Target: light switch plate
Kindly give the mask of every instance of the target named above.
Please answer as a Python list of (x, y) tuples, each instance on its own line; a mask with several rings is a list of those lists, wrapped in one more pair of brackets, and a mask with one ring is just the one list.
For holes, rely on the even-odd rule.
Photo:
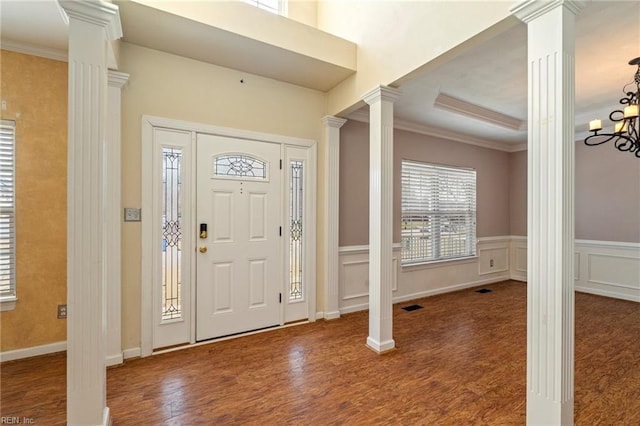
[(124, 211), (124, 221), (126, 222), (130, 222), (141, 221), (141, 209), (139, 208), (125, 208)]

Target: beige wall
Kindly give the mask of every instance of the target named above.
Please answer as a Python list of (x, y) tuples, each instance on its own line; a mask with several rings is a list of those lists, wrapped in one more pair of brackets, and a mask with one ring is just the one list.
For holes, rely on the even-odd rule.
[(14, 120), (16, 124), (16, 275), (18, 301), (14, 310), (0, 313), (0, 351), (14, 350), (66, 340), (66, 321), (57, 319), (57, 304), (66, 304), (66, 242), (67, 114), (67, 63), (1, 50), (1, 98), (6, 104), (6, 110), (2, 110), (2, 118)]
[(447, 55), (457, 54), (450, 49), (469, 49), (478, 42), (479, 38), (471, 38), (491, 27), (483, 36), (493, 35), (519, 22), (508, 10), (515, 3), (511, 1), (371, 1), (365, 0), (343, 1), (332, 1), (320, 0), (318, 4), (318, 28), (358, 44), (357, 56), (358, 72), (345, 80), (329, 92), (328, 109), (329, 114), (339, 114), (360, 101), (362, 95), (380, 84), (390, 85), (408, 74)]
[[(477, 172), (477, 237), (485, 237), (509, 235), (509, 153), (479, 147), (400, 130), (394, 130), (394, 242), (400, 242), (400, 176), (402, 159), (407, 159), (454, 166), (474, 168)], [(340, 246), (368, 244), (368, 205), (369, 201), (368, 186), (369, 161), (368, 146), (368, 124), (349, 120), (341, 129), (340, 160)]]
[(527, 151), (521, 151), (510, 154), (509, 169), (509, 197), (510, 207), (509, 211), (510, 225), (510, 235), (519, 236), (527, 236)]
[(576, 212), (575, 233), (577, 239), (630, 242), (640, 242), (640, 160), (632, 154), (616, 150), (610, 143), (596, 147), (586, 147), (582, 141), (576, 141), (575, 208)]
[[(640, 161), (633, 154), (619, 152), (610, 144), (594, 147), (587, 147), (581, 139), (576, 142), (575, 169), (575, 239), (623, 242), (640, 242)], [(527, 151), (511, 154), (510, 173), (511, 235), (527, 235)]]
[(288, 5), (288, 12), (287, 17), (299, 22), (313, 27), (317, 27), (317, 0), (289, 0)]
[[(317, 140), (320, 166), (318, 171), (319, 197), (323, 194), (323, 152), (321, 139), (322, 131), (321, 120), (325, 112), (325, 95), (320, 92), (269, 79), (176, 56), (122, 42), (121, 49), (121, 70), (130, 74), (129, 84), (123, 91), (123, 103), (122, 190), (124, 207), (139, 207), (141, 203), (141, 115), (151, 115), (186, 121)], [(123, 223), (123, 252), (123, 349), (140, 347), (141, 263), (141, 224), (134, 222)], [(319, 272), (322, 260), (322, 222), (318, 230)], [(318, 295), (323, 295), (322, 277), (319, 273)], [(318, 219), (323, 218), (319, 209)]]

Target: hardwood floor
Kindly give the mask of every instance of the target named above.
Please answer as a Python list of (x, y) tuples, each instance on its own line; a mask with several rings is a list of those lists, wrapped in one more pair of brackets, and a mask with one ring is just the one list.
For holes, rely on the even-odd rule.
[[(481, 295), (472, 289), (394, 305), (394, 337), (398, 349), (380, 357), (365, 346), (368, 327), (367, 312), (352, 313), (334, 321), (321, 321), (141, 359), (128, 360), (124, 365), (108, 369), (107, 400), (115, 425), (280, 424), (334, 424), (525, 425), (526, 284), (512, 281), (484, 286), (494, 291)], [(576, 293), (575, 420), (576, 425), (640, 425), (640, 304)], [(65, 355), (61, 354), (2, 364), (0, 415), (33, 417), (36, 424), (65, 424)], [(418, 303), (425, 308), (409, 312), (400, 307)]]

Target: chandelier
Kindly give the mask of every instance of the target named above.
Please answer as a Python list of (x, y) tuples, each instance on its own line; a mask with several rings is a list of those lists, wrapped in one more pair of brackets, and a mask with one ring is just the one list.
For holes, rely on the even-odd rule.
[[(620, 151), (633, 153), (638, 158), (640, 158), (640, 126), (639, 111), (640, 89), (640, 57), (630, 60), (629, 65), (637, 65), (638, 67), (634, 77), (634, 82), (624, 86), (623, 91), (626, 96), (620, 99), (619, 103), (624, 106), (623, 109), (615, 110), (609, 115), (609, 119), (615, 123), (614, 128), (612, 133), (602, 132), (602, 121), (598, 119), (590, 121), (589, 126), (589, 130), (594, 133), (587, 137), (584, 141), (586, 145), (591, 146), (601, 145), (612, 140), (614, 141), (614, 146)], [(627, 87), (636, 85), (633, 91), (628, 91)]]

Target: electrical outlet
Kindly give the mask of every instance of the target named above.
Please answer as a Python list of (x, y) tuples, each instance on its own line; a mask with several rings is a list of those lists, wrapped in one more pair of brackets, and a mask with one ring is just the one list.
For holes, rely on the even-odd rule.
[(66, 319), (67, 317), (67, 306), (66, 304), (62, 304), (57, 306), (57, 318), (60, 319)]
[(490, 267), (493, 267), (494, 265), (494, 260), (492, 259), (490, 259)]

